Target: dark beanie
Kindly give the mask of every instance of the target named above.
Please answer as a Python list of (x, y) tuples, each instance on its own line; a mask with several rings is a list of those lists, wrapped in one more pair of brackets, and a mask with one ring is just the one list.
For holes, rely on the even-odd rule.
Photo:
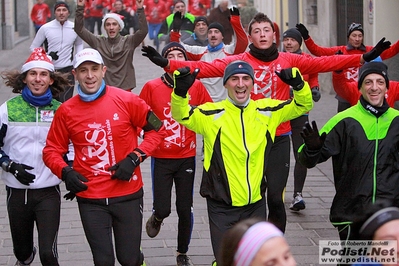
[(355, 31), (360, 31), (363, 35), (364, 33), (364, 31), (362, 25), (358, 23), (351, 23), (353, 24), (349, 25), (347, 35), (348, 38), (352, 32)]
[(386, 82), (386, 87), (389, 88), (389, 84), (388, 71), (387, 73), (388, 67), (384, 63), (375, 61), (370, 61), (372, 62), (365, 63), (359, 70), (358, 89), (360, 89), (364, 80), (365, 79), (367, 75), (374, 73), (378, 74), (384, 77), (384, 78)]
[(227, 66), (224, 72), (223, 80), (223, 84), (224, 86), (229, 78), (230, 77), (235, 74), (248, 74), (252, 79), (254, 82), (254, 71), (251, 65), (244, 61), (238, 60), (239, 61), (234, 61), (227, 65)]
[(188, 60), (187, 57), (185, 48), (180, 44), (176, 42), (170, 42), (163, 48), (162, 52), (162, 56), (165, 58), (167, 58), (168, 54), (172, 51), (174, 50), (178, 50), (182, 52), (183, 53), (186, 60)]
[(212, 23), (208, 26), (208, 30), (214, 28), (218, 29), (222, 34), (224, 37), (224, 30), (223, 26), (219, 23), (218, 22), (214, 22)]
[(283, 40), (285, 37), (289, 37), (294, 39), (298, 42), (301, 47), (302, 43), (302, 37), (300, 32), (295, 28), (291, 28), (287, 30), (283, 33)]
[(65, 2), (61, 1), (57, 1), (54, 6), (54, 11), (59, 7), (66, 7), (70, 13), (70, 10), (69, 5)]
[(195, 18), (194, 23), (194, 27), (195, 27), (197, 22), (201, 21), (205, 22), (206, 25), (209, 25), (207, 20), (206, 17), (202, 16), (199, 16)]

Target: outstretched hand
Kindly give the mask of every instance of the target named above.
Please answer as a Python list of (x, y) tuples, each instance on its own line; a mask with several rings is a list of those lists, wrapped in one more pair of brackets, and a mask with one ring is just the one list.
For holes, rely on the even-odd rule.
[(150, 46), (143, 46), (141, 50), (143, 52), (142, 55), (147, 57), (155, 64), (163, 68), (167, 66), (169, 64), (169, 60), (165, 58), (158, 53), (156, 49)]
[(180, 29), (183, 23), (183, 16), (181, 12), (179, 11), (178, 11), (174, 14), (173, 19), (173, 21), (171, 27), (174, 32), (176, 32), (180, 31)]
[(364, 54), (363, 55), (363, 60), (367, 62), (369, 62), (375, 59), (379, 56), (380, 56), (382, 52), (383, 52), (387, 49), (390, 48), (391, 42), (389, 41), (385, 41), (385, 37), (383, 38), (368, 52)]
[(238, 8), (234, 6), (233, 7), (229, 9), (231, 17), (232, 16), (240, 16), (240, 13)]
[(315, 121), (312, 121), (312, 127), (307, 121), (303, 128), (302, 132), (300, 132), (301, 137), (304, 139), (304, 142), (308, 150), (320, 150), (322, 147), (326, 138), (326, 134), (324, 131), (321, 136), (320, 136), (317, 125)]
[(275, 72), (278, 77), (285, 83), (291, 86), (294, 90), (298, 90), (302, 89), (304, 85), (304, 81), (302, 76), (298, 68), (294, 67), (295, 68), (289, 68), (283, 69), (279, 72)]
[(301, 23), (297, 24), (296, 23), (296, 28), (301, 34), (304, 40), (307, 40), (310, 36), (309, 37), (309, 32), (307, 28)]
[(190, 68), (188, 67), (183, 67), (185, 68), (180, 68), (174, 71), (173, 75), (174, 79), (174, 90), (175, 94), (184, 98), (185, 98), (188, 91), (194, 82), (200, 70), (196, 68), (193, 73), (190, 73)]

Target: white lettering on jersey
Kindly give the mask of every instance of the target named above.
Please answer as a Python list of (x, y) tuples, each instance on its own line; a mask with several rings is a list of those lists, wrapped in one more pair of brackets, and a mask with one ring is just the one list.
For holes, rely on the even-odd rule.
[(359, 67), (352, 67), (347, 69), (346, 68), (345, 76), (348, 81), (356, 81), (357, 83), (358, 79), (358, 75)]
[(170, 106), (170, 101), (167, 108), (166, 106), (164, 109), (164, 114), (165, 118), (163, 122), (165, 127), (171, 134), (167, 134), (170, 135), (164, 139), (164, 143), (165, 147), (169, 147), (173, 145), (175, 145), (179, 147), (184, 147), (185, 135), (181, 125), (172, 118)]
[[(108, 143), (107, 139), (107, 135), (111, 136), (112, 140), (112, 134), (110, 126), (109, 120), (106, 121), (107, 127), (107, 132), (101, 124), (94, 123), (88, 125), (89, 130), (85, 131), (85, 137), (86, 141), (93, 145), (88, 146), (82, 151), (87, 157), (91, 159), (90, 161), (97, 162), (90, 166), (93, 170), (93, 174), (97, 175), (100, 173), (107, 174), (111, 174), (105, 168), (111, 165), (109, 159), (109, 154), (107, 148)], [(113, 143), (111, 149), (114, 150)]]
[(261, 94), (266, 98), (275, 98), (276, 96), (276, 92), (277, 80), (275, 74), (274, 75), (275, 70), (273, 65), (269, 65), (271, 66), (258, 66), (254, 71), (254, 80), (255, 78), (254, 86), (253, 90), (254, 94)]

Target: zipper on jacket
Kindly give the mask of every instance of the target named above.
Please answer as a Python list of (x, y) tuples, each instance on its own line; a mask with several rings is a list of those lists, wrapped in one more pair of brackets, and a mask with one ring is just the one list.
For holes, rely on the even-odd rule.
[(28, 189), (25, 189), (25, 193), (24, 204), (27, 205), (28, 201), (28, 194), (27, 196), (28, 192)]
[(377, 165), (378, 151), (378, 146), (379, 126), (378, 124), (379, 120), (380, 119), (376, 118), (376, 128), (375, 147), (374, 153), (373, 178), (373, 190), (372, 199), (372, 203), (375, 203), (376, 197), (377, 175), (376, 177), (376, 174), (377, 170), (376, 169)]
[(252, 195), (251, 192), (251, 187), (249, 177), (249, 158), (250, 154), (248, 150), (245, 138), (245, 129), (243, 116), (244, 110), (242, 107), (241, 112), (241, 121), (242, 129), (243, 135), (242, 133), (243, 140), (243, 144), (247, 154), (246, 163), (246, 178), (248, 190), (248, 203), (246, 204), (250, 204), (251, 202)]

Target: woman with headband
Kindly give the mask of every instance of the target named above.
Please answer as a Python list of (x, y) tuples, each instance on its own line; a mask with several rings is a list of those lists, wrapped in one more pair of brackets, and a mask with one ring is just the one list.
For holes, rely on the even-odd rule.
[(282, 232), (275, 226), (268, 222), (255, 219), (249, 219), (239, 222), (227, 231), (223, 237), (220, 258), (221, 256), (221, 266), (245, 266), (268, 265), (273, 262), (273, 265), (292, 266), (296, 265), (296, 261), (292, 255), (290, 248), (284, 237)]
[[(376, 241), (381, 240), (395, 240), (399, 242), (399, 208), (393, 206), (391, 201), (385, 200), (384, 201), (380, 200), (372, 205), (354, 224), (354, 228), (357, 234), (357, 239), (362, 240), (372, 240)], [(354, 266), (361, 266), (366, 264), (357, 263), (359, 264), (351, 264)], [(386, 264), (373, 264), (378, 266), (382, 266)], [(399, 257), (398, 248), (397, 251), (397, 258)]]

